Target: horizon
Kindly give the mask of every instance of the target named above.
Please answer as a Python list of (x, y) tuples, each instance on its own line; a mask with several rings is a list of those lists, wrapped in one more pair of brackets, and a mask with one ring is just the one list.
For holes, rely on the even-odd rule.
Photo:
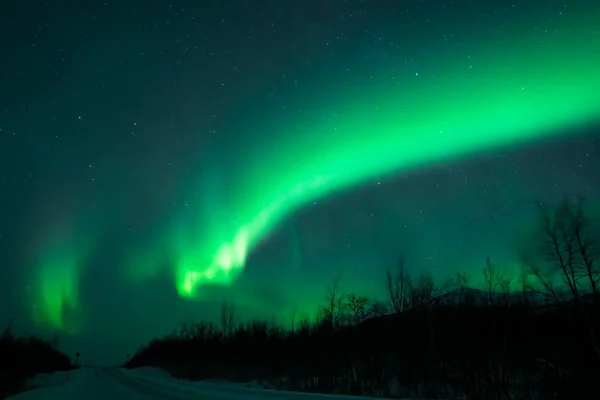
[(222, 302), (235, 303), (239, 317), (284, 320), (294, 312), (315, 313), (333, 279), (339, 275), (342, 290), (385, 300), (385, 272), (403, 258), (412, 277), (428, 272), (438, 283), (459, 272), (469, 274), (476, 287), (488, 256), (499, 267), (519, 270), (522, 254), (539, 226), (538, 202), (551, 207), (566, 196), (585, 196), (593, 218), (600, 218), (600, 64), (599, 3), (590, 0), (571, 5), (533, 4), (524, 0), (487, 4), (470, 0), (419, 5), (361, 1), (333, 2), (328, 7), (238, 3), (238, 7), (129, 0), (119, 3), (104, 2), (75, 9), (66, 5), (44, 5), (34, 12), (21, 3), (5, 13), (10, 20), (0, 28), (12, 40), (4, 53), (0, 83), (5, 93), (0, 102), (0, 255), (1, 321), (14, 321), (15, 332), (58, 338), (59, 347), (71, 355), (78, 351), (87, 365), (116, 365), (150, 339), (168, 334), (188, 320), (218, 321)]

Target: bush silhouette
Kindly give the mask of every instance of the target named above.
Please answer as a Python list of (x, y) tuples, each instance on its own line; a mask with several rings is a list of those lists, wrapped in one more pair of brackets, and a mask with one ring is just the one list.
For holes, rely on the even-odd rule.
[(65, 371), (73, 368), (71, 361), (68, 356), (56, 349), (55, 345), (51, 342), (34, 336), (28, 337), (17, 337), (11, 332), (10, 325), (4, 332), (0, 338), (0, 363), (2, 371), (0, 375), (0, 397), (4, 398), (22, 389), (25, 382), (36, 374), (58, 371)]

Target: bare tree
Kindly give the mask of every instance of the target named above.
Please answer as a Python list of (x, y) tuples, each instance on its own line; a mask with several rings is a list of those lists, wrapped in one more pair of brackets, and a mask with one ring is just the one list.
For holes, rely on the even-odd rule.
[(484, 279), (483, 284), (487, 295), (488, 305), (493, 306), (495, 301), (496, 293), (496, 289), (498, 285), (498, 277), (495, 266), (492, 264), (491, 260), (488, 256), (486, 259), (486, 266), (483, 270), (483, 277)]
[(301, 313), (300, 316), (298, 324), (299, 326), (299, 333), (305, 335), (309, 333), (310, 329), (310, 320), (309, 316), (305, 313)]
[(598, 288), (600, 271), (595, 262), (597, 257), (600, 256), (600, 241), (593, 231), (592, 221), (585, 213), (585, 201), (581, 198), (574, 201), (565, 200), (562, 206), (562, 218), (565, 219), (564, 225), (571, 230), (571, 234), (577, 253), (577, 258), (576, 262), (580, 275), (586, 280), (589, 287), (588, 291), (592, 294), (594, 301), (598, 301)]
[(530, 274), (526, 268), (523, 267), (519, 270), (518, 283), (520, 287), (521, 295), (521, 303), (526, 306), (528, 306), (531, 304), (530, 293), (532, 289), (529, 279)]
[(185, 321), (181, 323), (181, 325), (176, 333), (179, 337), (186, 339), (195, 339), (196, 337), (197, 329), (195, 329), (195, 324), (191, 321)]
[(385, 315), (388, 311), (388, 308), (384, 302), (378, 301), (372, 301), (368, 309), (368, 318), (372, 318)]
[(436, 299), (437, 290), (433, 279), (431, 275), (427, 273), (422, 273), (417, 284), (411, 292), (411, 297), (410, 301), (413, 306), (420, 309), (428, 307), (433, 304)]
[(530, 267), (531, 275), (534, 277), (541, 287), (540, 289), (533, 288), (534, 292), (543, 296), (546, 304), (555, 304), (560, 303), (561, 299), (558, 292), (555, 290), (553, 280), (553, 274), (547, 273), (547, 271), (543, 270), (537, 265), (531, 265)]
[(432, 359), (435, 358), (436, 353), (435, 346), (435, 328), (433, 323), (432, 312), (433, 308), (438, 304), (440, 300), (446, 293), (451, 284), (452, 280), (450, 280), (439, 286), (436, 285), (431, 275), (427, 273), (422, 273), (417, 285), (411, 290), (411, 305), (420, 311), (425, 313), (427, 319), (429, 335), (430, 355)]
[[(580, 303), (584, 295), (591, 294), (593, 298), (598, 299), (599, 271), (594, 261), (600, 254), (600, 243), (594, 235), (590, 219), (585, 215), (584, 204), (583, 200), (564, 199), (553, 211), (542, 205), (539, 206), (541, 218), (542, 237), (540, 245), (541, 255), (550, 268), (547, 273), (550, 277), (557, 272), (567, 289), (574, 302)], [(534, 276), (542, 275), (539, 267), (534, 270)], [(548, 283), (541, 282), (543, 287), (547, 289)]]
[(368, 297), (359, 295), (352, 293), (347, 296), (347, 304), (352, 314), (353, 321), (355, 324), (359, 324), (364, 321), (369, 317), (369, 309), (371, 304), (371, 300)]
[(326, 301), (325, 305), (319, 308), (319, 313), (324, 321), (332, 328), (336, 328), (340, 323), (347, 304), (344, 303), (344, 294), (340, 292), (339, 286), (340, 276), (338, 276), (333, 280), (332, 284), (327, 287)]
[(578, 285), (579, 278), (577, 269), (575, 236), (573, 234), (573, 227), (571, 226), (569, 204), (563, 203), (552, 213), (545, 209), (541, 208), (543, 236), (541, 247), (545, 260), (562, 273), (563, 278), (573, 297), (576, 302), (580, 302), (580, 293)]
[(492, 263), (489, 257), (486, 260), (486, 265), (483, 269), (483, 283), (486, 294), (487, 300), (489, 306), (494, 306), (500, 296), (500, 301), (508, 305), (510, 303), (511, 295), (511, 288), (514, 278), (514, 272), (508, 268), (498, 268)]
[(456, 273), (453, 282), (454, 286), (456, 286), (458, 290), (456, 302), (459, 305), (463, 305), (466, 301), (466, 292), (468, 289), (468, 283), (470, 279), (469, 275), (465, 273)]
[(221, 324), (224, 337), (231, 337), (235, 324), (235, 313), (236, 309), (234, 304), (230, 302), (223, 302), (221, 306)]
[(297, 308), (294, 308), (292, 312), (291, 319), (291, 333), (294, 334), (295, 330), (295, 323), (297, 311)]
[(405, 272), (404, 263), (404, 256), (399, 259), (396, 273), (392, 272), (389, 268), (386, 271), (386, 288), (393, 311), (397, 313), (403, 312), (408, 308), (408, 304), (412, 287), (410, 276)]
[(497, 277), (498, 279), (498, 286), (500, 289), (501, 295), (501, 299), (505, 305), (510, 307), (511, 303), (512, 295), (511, 288), (514, 278), (514, 273), (511, 269), (507, 268), (503, 268), (499, 273)]
[[(600, 356), (600, 348), (597, 343), (594, 325), (594, 316), (590, 315), (588, 307), (583, 297), (588, 293), (592, 295), (597, 314), (598, 308), (598, 271), (595, 265), (595, 258), (600, 253), (598, 241), (592, 234), (590, 220), (585, 214), (583, 200), (564, 199), (553, 211), (540, 205), (542, 236), (540, 249), (544, 260), (550, 267), (550, 274), (557, 273), (567, 288), (575, 305), (580, 312), (587, 330), (589, 342), (596, 355)], [(547, 280), (541, 279), (542, 274), (538, 268), (534, 273), (542, 285), (548, 290), (552, 289)], [(552, 290), (552, 294), (556, 299), (556, 291)]]

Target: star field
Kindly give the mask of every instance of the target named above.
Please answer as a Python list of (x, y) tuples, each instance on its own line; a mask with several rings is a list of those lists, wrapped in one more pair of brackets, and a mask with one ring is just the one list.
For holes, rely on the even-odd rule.
[(110, 362), (146, 339), (171, 331), (181, 320), (217, 318), (221, 301), (234, 300), (243, 316), (285, 319), (294, 308), (311, 314), (322, 299), (325, 285), (340, 274), (344, 288), (383, 298), (384, 273), (402, 254), (412, 275), (427, 271), (441, 280), (457, 272), (467, 272), (476, 282), (488, 256), (500, 264), (519, 268), (519, 251), (536, 229), (536, 203), (553, 203), (568, 195), (584, 195), (599, 216), (600, 31), (600, 5), (593, 1), (541, 4), (529, 1), (366, 1), (288, 2), (278, 1), (126, 1), (76, 5), (14, 1), (2, 6), (0, 25), (4, 39), (0, 65), (0, 289), (7, 300), (1, 303), (0, 316), (26, 330), (63, 334), (66, 347), (87, 349), (98, 362)]

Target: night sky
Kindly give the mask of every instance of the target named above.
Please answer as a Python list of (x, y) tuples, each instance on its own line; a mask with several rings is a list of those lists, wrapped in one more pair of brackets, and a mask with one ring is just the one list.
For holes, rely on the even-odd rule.
[(119, 363), (141, 343), (173, 330), (182, 320), (216, 320), (222, 301), (234, 301), (240, 318), (289, 319), (294, 309), (312, 316), (334, 276), (341, 275), (341, 288), (384, 298), (384, 271), (404, 255), (407, 269), (416, 276), (425, 270), (441, 281), (457, 271), (470, 273), (476, 286), (488, 255), (499, 265), (519, 268), (519, 250), (530, 243), (537, 220), (536, 202), (548, 204), (568, 195), (585, 195), (596, 213), (600, 202), (600, 4), (597, 0), (545, 2), (526, 0), (449, 0), (164, 1), (160, 0), (58, 1), (7, 0), (0, 10), (0, 255), (0, 323), (14, 319), (15, 329), (26, 333), (59, 334), (61, 347), (70, 352), (81, 351), (83, 363)]

